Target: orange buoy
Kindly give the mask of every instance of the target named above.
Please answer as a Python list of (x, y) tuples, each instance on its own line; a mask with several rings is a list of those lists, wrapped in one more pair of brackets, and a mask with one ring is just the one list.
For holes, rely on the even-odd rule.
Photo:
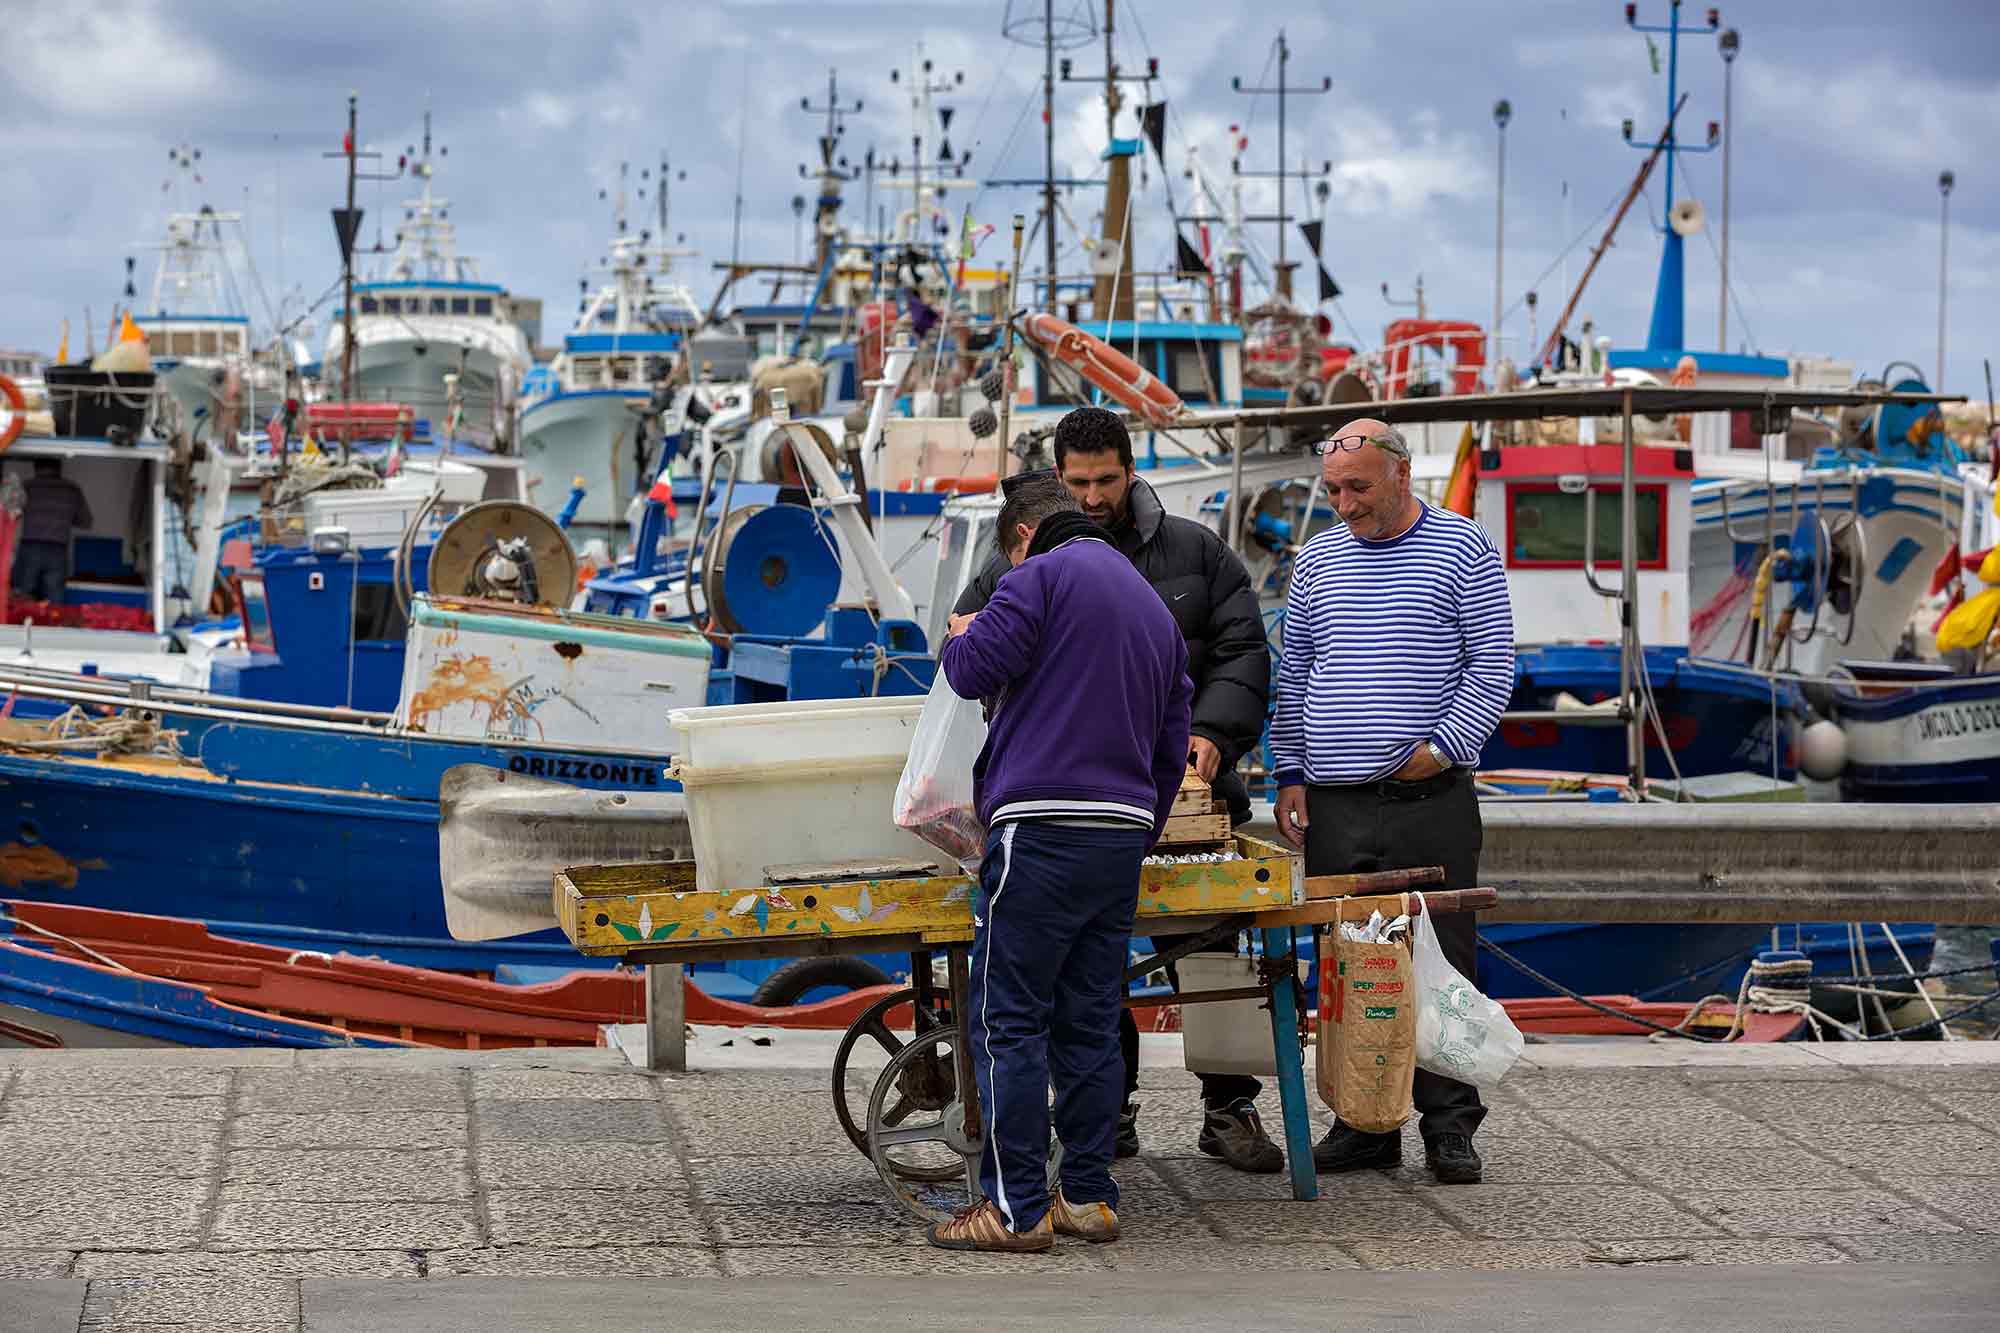
[(1182, 400), (1172, 389), (1109, 344), (1044, 311), (1027, 317), (1026, 332), (1044, 349), (1078, 371), (1087, 380), (1150, 425), (1161, 428), (1173, 425), (1185, 410)]
[(7, 449), (19, 438), (25, 428), (27, 412), (26, 399), (19, 387), (11, 378), (0, 374), (0, 397), (4, 397), (9, 407), (10, 418), (4, 430), (0, 430), (0, 451)]

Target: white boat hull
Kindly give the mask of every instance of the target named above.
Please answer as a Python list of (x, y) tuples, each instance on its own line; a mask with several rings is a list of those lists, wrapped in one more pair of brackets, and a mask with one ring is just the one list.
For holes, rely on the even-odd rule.
[(563, 507), (577, 478), (581, 477), (586, 492), (572, 522), (583, 529), (623, 527), (630, 497), (644, 488), (652, 459), (639, 460), (633, 443), (651, 394), (643, 389), (604, 389), (557, 394), (523, 407), (519, 419), (520, 450), (531, 502), (553, 515)]
[[(1842, 660), (1887, 660), (1893, 656), (1913, 615), (1928, 592), (1934, 569), (1960, 533), (1964, 504), (1963, 487), (1957, 478), (1908, 469), (1874, 468), (1804, 473), (1796, 483), (1736, 483), (1727, 490), (1728, 531), (1724, 525), (1724, 482), (1699, 483), (1693, 488), (1690, 568), (1691, 646), (1693, 654), (1746, 661), (1751, 590), (1767, 530), (1776, 532), (1779, 545), (1818, 508), (1830, 521), (1840, 515), (1856, 514), (1868, 559), (1850, 637), (1845, 618), (1826, 608), (1819, 618), (1822, 634), (1792, 648), (1790, 668), (1806, 675), (1823, 675)], [(1774, 613), (1790, 599), (1789, 585), (1779, 585), (1771, 594)], [(1808, 616), (1802, 613), (1793, 628), (1803, 634)]]

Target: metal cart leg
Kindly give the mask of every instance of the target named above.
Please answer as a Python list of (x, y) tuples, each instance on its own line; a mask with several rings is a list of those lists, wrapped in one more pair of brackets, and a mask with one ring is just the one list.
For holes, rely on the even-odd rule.
[(966, 1180), (968, 1197), (976, 1202), (980, 1197), (980, 1160), (985, 1150), (983, 1112), (973, 1061), (969, 1031), (970, 1000), (969, 993), (969, 947), (953, 946), (948, 950), (947, 961), (951, 1002), (958, 1035), (954, 1048), (958, 1086), (963, 1112), (963, 1137), (970, 1150), (966, 1159)]
[(1270, 1009), (1284, 1132), (1285, 1152), (1295, 1199), (1304, 1201), (1318, 1198), (1317, 1174), (1312, 1155), (1311, 1128), (1299, 1035), (1301, 1020), (1297, 998), (1296, 963), (1292, 930), (1287, 928), (1262, 931), (1266, 964), (1289, 960), (1273, 970), (1270, 988)]

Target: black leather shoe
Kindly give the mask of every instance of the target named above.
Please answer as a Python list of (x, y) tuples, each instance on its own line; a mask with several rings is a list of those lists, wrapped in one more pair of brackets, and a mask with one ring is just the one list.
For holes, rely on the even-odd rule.
[(1223, 1107), (1207, 1109), (1197, 1145), (1201, 1153), (1221, 1158), (1226, 1164), (1239, 1171), (1268, 1174), (1282, 1171), (1284, 1164), (1283, 1153), (1264, 1131), (1253, 1103), (1248, 1099), (1240, 1099)]
[(1367, 1169), (1392, 1169), (1400, 1165), (1402, 1160), (1401, 1134), (1397, 1132), (1379, 1134), (1363, 1132), (1337, 1123), (1313, 1149), (1316, 1170), (1323, 1173), (1339, 1173)]
[(1114, 1149), (1114, 1157), (1120, 1159), (1133, 1157), (1139, 1154), (1140, 1146), (1137, 1128), (1137, 1116), (1139, 1104), (1135, 1102), (1126, 1102), (1120, 1114)]
[(1482, 1181), (1483, 1163), (1467, 1134), (1446, 1133), (1426, 1142), (1426, 1165), (1440, 1184), (1473, 1184)]

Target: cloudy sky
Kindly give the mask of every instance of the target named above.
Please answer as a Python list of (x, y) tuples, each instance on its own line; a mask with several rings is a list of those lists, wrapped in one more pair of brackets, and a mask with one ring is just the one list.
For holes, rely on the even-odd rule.
[[(823, 99), (829, 67), (865, 109), (850, 119), (845, 149), (908, 156), (910, 104), (888, 75), (922, 44), (939, 77), (957, 76), (951, 140), (980, 181), (1041, 174), (1040, 53), (1005, 41), (1001, 0), (601, 3), (298, 3), (0, 0), (10, 36), (0, 71), (0, 136), (11, 156), (0, 344), (53, 352), (64, 317), (80, 335), (87, 306), (100, 332), (134, 255), (147, 292), (174, 145), (202, 149), (200, 201), (240, 213), (263, 294), (243, 275), (252, 316), (309, 307), (338, 275), (328, 209), (342, 186), (337, 149), (350, 90), (361, 95), (361, 140), (393, 156), (416, 139), (427, 103), (449, 153), (439, 177), (462, 241), (492, 279), (547, 302), (546, 342), (572, 314), (578, 279), (603, 249), (618, 164), (674, 163), (673, 224), (701, 254), (686, 274), (705, 299), (729, 250), (740, 159), (743, 257), (790, 261), (797, 240), (791, 204), (819, 127), (798, 99)], [(1613, 0), (1285, 1), (1252, 8), (1203, 0), (1134, 0), (1120, 6), (1115, 41), (1125, 70), (1160, 60), (1155, 92), (1173, 107), (1167, 176), (1150, 162), (1136, 217), (1141, 265), (1157, 268), (1172, 251), (1166, 186), (1186, 209), (1188, 149), (1227, 179), (1231, 124), (1248, 134), (1245, 167), (1270, 169), (1277, 149), (1275, 100), (1230, 91), (1275, 80), (1274, 37), (1285, 28), (1292, 81), (1334, 89), (1291, 103), (1288, 157), (1333, 164), (1326, 218), (1328, 264), (1346, 292), (1333, 314), (1365, 344), (1379, 334), (1420, 276), (1433, 315), (1490, 320), (1494, 291), (1495, 99), (1508, 98), (1504, 327), (1517, 353), (1530, 336), (1524, 294), (1538, 292), (1543, 333), (1643, 156), (1619, 140), (1624, 117), (1650, 135), (1665, 117), (1666, 86)], [(1838, 356), (1867, 371), (1904, 358), (1930, 372), (1937, 358), (1940, 169), (1952, 169), (1947, 389), (1977, 392), (1983, 357), (2000, 357), (2000, 67), (2000, 7), (1989, 0), (1738, 0), (1722, 17), (1743, 34), (1734, 87), (1730, 349)], [(1662, 180), (1657, 172), (1581, 304), (1620, 345), (1644, 343), (1656, 268)], [(1721, 157), (1687, 156), (1675, 184), (1707, 205), (1711, 226), (1688, 244), (1687, 343), (1716, 346)], [(1101, 101), (1087, 85), (1057, 89), (1057, 174), (1097, 175), (1105, 133)], [(1705, 30), (1683, 41), (1684, 135), (1723, 117), (1723, 64)], [(1037, 207), (1030, 191), (988, 186), (953, 196), (999, 230), (981, 256), (998, 257), (1009, 214)], [(365, 243), (408, 189), (364, 185)], [(1088, 230), (1099, 203), (1080, 188), (1065, 207)], [(1072, 52), (1079, 73), (1102, 70), (1102, 41)], [(1058, 0), (1056, 13), (1101, 16), (1101, 5)], [(1664, 22), (1667, 0), (1643, 0), (1641, 18)]]

